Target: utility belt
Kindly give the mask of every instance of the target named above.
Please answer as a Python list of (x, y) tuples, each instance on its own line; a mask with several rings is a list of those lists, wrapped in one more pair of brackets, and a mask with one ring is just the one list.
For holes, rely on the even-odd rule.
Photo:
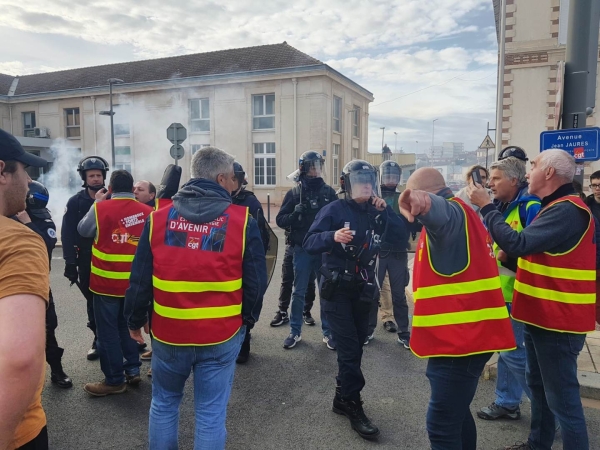
[(347, 291), (360, 292), (360, 296), (359, 301), (371, 302), (375, 297), (377, 293), (377, 288), (374, 282), (369, 281), (367, 276), (364, 275), (365, 269), (353, 273), (353, 272), (342, 269), (335, 269), (331, 270), (322, 265), (319, 271), (323, 278), (320, 293), (320, 297), (325, 300), (332, 300), (333, 296), (337, 289), (341, 289)]

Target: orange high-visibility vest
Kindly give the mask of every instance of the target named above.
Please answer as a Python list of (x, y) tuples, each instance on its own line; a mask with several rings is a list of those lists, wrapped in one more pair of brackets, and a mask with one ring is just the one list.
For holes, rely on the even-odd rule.
[(157, 198), (155, 200), (155, 208), (153, 209), (158, 210), (164, 208), (169, 208), (173, 205), (173, 201), (172, 199), (160, 198), (161, 199)]
[(242, 325), (242, 268), (246, 230), (249, 215), (246, 207), (231, 205), (221, 215), (210, 222), (202, 224), (189, 222), (179, 214), (175, 208), (162, 208), (152, 213), (150, 240), (153, 257), (153, 286), (154, 298), (152, 322), (152, 332), (155, 339), (171, 345), (212, 345), (224, 342), (233, 337)]
[(133, 199), (125, 198), (118, 198), (94, 203), (97, 229), (96, 237), (92, 249), (92, 255), (90, 279), (90, 290), (100, 295), (124, 297), (129, 284), (131, 266), (140, 236), (142, 232), (146, 219), (152, 211), (151, 207)]
[[(492, 240), (477, 214), (460, 199), (454, 198), (450, 200), (458, 204), (464, 213), (468, 260), (465, 267), (451, 275), (444, 275), (436, 271), (431, 259), (429, 244), (426, 232), (421, 233), (414, 266), (413, 285), (415, 303), (410, 348), (417, 357), (462, 356), (491, 352), (511, 350), (516, 348), (514, 336), (501, 289), (497, 265), (492, 246)], [(446, 258), (455, 258), (449, 254)]]
[(568, 201), (585, 211), (589, 216), (588, 227), (581, 239), (573, 248), (563, 253), (553, 254), (547, 252), (534, 254), (519, 258), (514, 291), (512, 315), (515, 320), (553, 331), (586, 334), (595, 330), (596, 276), (596, 261), (595, 224), (590, 210), (577, 195), (568, 195), (555, 200), (542, 209), (535, 219), (558, 203)]

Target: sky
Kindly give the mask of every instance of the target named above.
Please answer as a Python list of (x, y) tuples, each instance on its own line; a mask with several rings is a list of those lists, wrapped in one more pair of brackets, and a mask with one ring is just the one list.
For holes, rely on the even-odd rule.
[(382, 145), (382, 127), (386, 127), (384, 140), (393, 151), (428, 153), (432, 144), (433, 121), (435, 118), (435, 146), (447, 142), (464, 142), (466, 150), (475, 150), (485, 137), (488, 120), (493, 129), (495, 117), (497, 49), (492, 0), (293, 0), (263, 0), (259, 2), (244, 0), (146, 0), (142, 2), (127, 0), (68, 0), (0, 0), (0, 74), (21, 75), (128, 61), (284, 42), (324, 62), (373, 93), (375, 98), (369, 109), (369, 152), (379, 152)]

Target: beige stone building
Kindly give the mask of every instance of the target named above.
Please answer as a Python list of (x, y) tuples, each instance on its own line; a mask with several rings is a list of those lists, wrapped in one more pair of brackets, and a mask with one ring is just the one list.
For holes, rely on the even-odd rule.
[(122, 79), (125, 83), (113, 85), (115, 148), (115, 167), (130, 170), (136, 179), (146, 179), (158, 183), (167, 164), (174, 162), (169, 153), (171, 144), (166, 137), (166, 129), (174, 121), (186, 126), (185, 156), (179, 161), (187, 181), (192, 153), (203, 146), (212, 145), (233, 153), (248, 173), (250, 187), (263, 202), (269, 192), (273, 203), (279, 203), (292, 184), (285, 177), (297, 168), (298, 157), (306, 150), (326, 151), (327, 182), (337, 186), (340, 168), (352, 158), (365, 157), (367, 152), (369, 103), (373, 101), (372, 93), (320, 61), (297, 50), (285, 43), (279, 44), (108, 65), (17, 77), (0, 74), (0, 127), (18, 137), (28, 151), (41, 155), (56, 165), (96, 154), (111, 162), (110, 119), (98, 113), (109, 109), (108, 78)]
[[(507, 0), (506, 15), (505, 67), (503, 81), (504, 87), (502, 134), (502, 146), (510, 145), (519, 145), (527, 151), (530, 159), (539, 154), (539, 140), (541, 132), (555, 129), (555, 112), (559, 61), (565, 61), (569, 0)], [(587, 119), (587, 126), (599, 126), (600, 122), (596, 112)], [(586, 163), (585, 175), (600, 168), (600, 162)], [(498, 30), (499, 24), (500, 0), (493, 0)], [(596, 105), (600, 100), (600, 96), (597, 81), (596, 96)]]

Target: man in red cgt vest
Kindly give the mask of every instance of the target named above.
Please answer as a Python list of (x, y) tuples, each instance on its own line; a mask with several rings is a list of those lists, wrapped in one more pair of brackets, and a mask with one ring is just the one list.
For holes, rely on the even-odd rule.
[(133, 176), (125, 170), (117, 170), (112, 173), (108, 190), (103, 188), (96, 193), (96, 201), (78, 225), (78, 232), (85, 237), (94, 237), (90, 278), (90, 289), (93, 293), (94, 312), (98, 337), (97, 344), (102, 371), (106, 377), (104, 381), (85, 384), (84, 390), (93, 396), (103, 396), (126, 392), (127, 384), (137, 385), (141, 382), (140, 373), (140, 362), (137, 343), (130, 336), (123, 313), (125, 292), (128, 288), (132, 262), (146, 219), (152, 211), (151, 207), (137, 201), (133, 193)]

